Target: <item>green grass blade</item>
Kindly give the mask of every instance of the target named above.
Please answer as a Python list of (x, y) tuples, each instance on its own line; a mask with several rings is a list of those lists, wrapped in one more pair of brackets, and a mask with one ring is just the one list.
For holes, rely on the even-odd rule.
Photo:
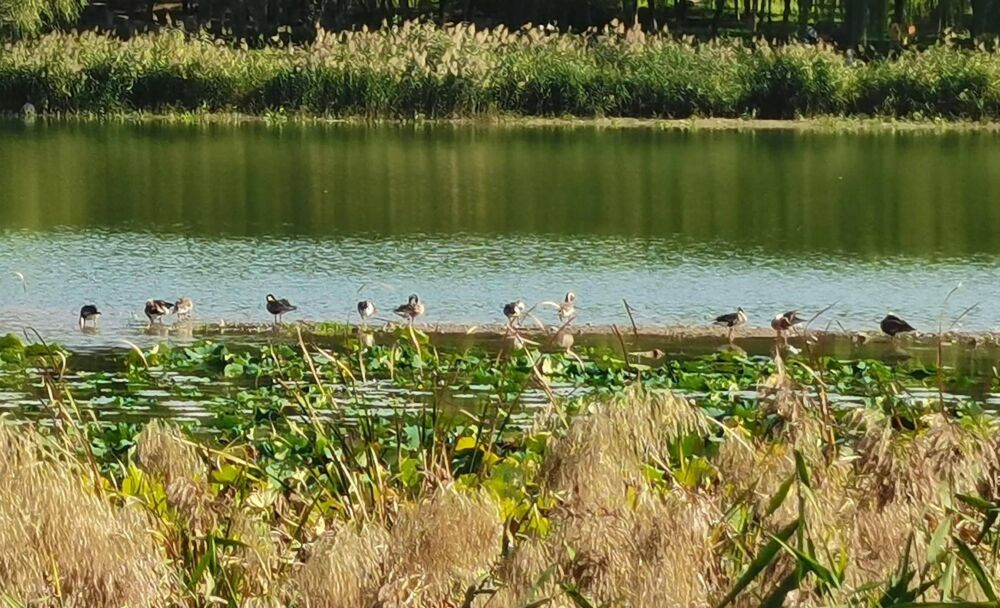
[(930, 564), (936, 563), (942, 556), (946, 547), (947, 542), (950, 537), (952, 519), (949, 515), (938, 526), (933, 535), (928, 547), (927, 563)]
[(972, 572), (984, 594), (995, 604), (1000, 603), (990, 580), (981, 563), (969, 546), (958, 537), (953, 537), (953, 541), (958, 549), (958, 555)]
[(800, 482), (806, 487), (811, 489), (811, 480), (807, 465), (800, 450), (796, 449), (794, 453), (795, 455), (795, 460), (796, 468)]
[(768, 596), (764, 600), (761, 604), (761, 608), (782, 608), (785, 604), (786, 597), (792, 591), (798, 588), (801, 581), (800, 573), (798, 567), (784, 578), (775, 590)]
[(790, 489), (796, 478), (795, 476), (790, 476), (786, 481), (782, 483), (775, 494), (771, 498), (765, 511), (764, 516), (766, 518), (775, 512), (783, 503), (789, 493)]
[(729, 604), (770, 564), (775, 560), (782, 547), (800, 526), (801, 520), (797, 519), (779, 531), (761, 550), (755, 559), (751, 561), (746, 570), (722, 600), (715, 607), (722, 608)]
[(572, 601), (577, 608), (595, 608), (592, 602), (585, 597), (575, 586), (569, 585), (563, 585), (563, 590)]

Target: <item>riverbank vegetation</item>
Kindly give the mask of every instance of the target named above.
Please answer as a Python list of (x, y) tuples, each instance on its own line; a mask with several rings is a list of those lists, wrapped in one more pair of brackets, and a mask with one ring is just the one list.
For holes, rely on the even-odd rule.
[[(732, 352), (686, 361), (663, 360), (661, 353), (507, 351), (438, 353), (421, 335), (402, 332), (394, 343), (329, 350), (303, 343), (250, 348), (208, 343), (122, 352), (100, 365), (52, 345), (27, 345), (11, 337), (0, 340), (5, 384), (36, 392), (38, 410), (27, 418), (6, 416), (0, 430), (0, 590), (8, 605), (115, 606), (513, 606), (902, 606), (922, 602), (996, 602), (1000, 435), (996, 418), (971, 400), (913, 395), (916, 387), (962, 385), (952, 371), (795, 355), (787, 361)], [(196, 424), (109, 421), (97, 412), (116, 391), (129, 397), (112, 406), (137, 409), (162, 392), (178, 403), (204, 392), (218, 409)], [(369, 389), (387, 384), (397, 388), (391, 403), (374, 402)], [(472, 391), (482, 397), (456, 403), (446, 395)], [(839, 392), (857, 395), (861, 402), (849, 405), (833, 397)], [(544, 397), (530, 408), (525, 397), (534, 391)], [(224, 379), (232, 385), (226, 392), (211, 388)]]
[(892, 59), (855, 60), (822, 46), (792, 45), (773, 47), (725, 40), (702, 44), (618, 28), (593, 37), (533, 30), (478, 30), (470, 26), (439, 27), (412, 23), (374, 31), (323, 35), (310, 46), (251, 50), (188, 37), (174, 31), (124, 42), (93, 34), (56, 34), (9, 45), (0, 56), (0, 109), (15, 113), (28, 100), (44, 113), (94, 113), (196, 111), (229, 111), (274, 116), (290, 113), (336, 116), (411, 118), (473, 117), (506, 114), (523, 116), (722, 117), (786, 118), (825, 115), (984, 119), (1000, 118), (1000, 54), (940, 45), (921, 52), (906, 52)]

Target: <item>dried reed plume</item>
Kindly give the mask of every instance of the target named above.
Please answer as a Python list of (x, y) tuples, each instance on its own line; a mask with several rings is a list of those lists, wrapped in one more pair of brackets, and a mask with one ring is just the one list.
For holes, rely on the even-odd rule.
[(207, 486), (207, 469), (194, 446), (187, 441), (175, 427), (153, 420), (144, 429), (137, 438), (136, 456), (142, 469), (163, 483), (169, 503), (185, 520), (189, 527), (204, 531), (214, 526), (216, 519), (212, 507), (212, 499)]
[(553, 518), (551, 535), (541, 541), (530, 541), (515, 549), (499, 569), (506, 586), (490, 605), (515, 607), (548, 598), (557, 606), (574, 605), (550, 582), (546, 582), (545, 572), (553, 570), (552, 579), (572, 584), (597, 603), (634, 606), (707, 606), (720, 581), (711, 537), (720, 515), (711, 492), (688, 493), (677, 489), (662, 494), (651, 489), (641, 472), (645, 462), (667, 463), (669, 442), (690, 434), (707, 435), (711, 426), (702, 413), (686, 402), (669, 394), (657, 394), (635, 389), (619, 398), (595, 407), (591, 414), (575, 419), (564, 437), (553, 444), (542, 475), (547, 489), (560, 497), (561, 503)]
[(358, 528), (343, 524), (315, 546), (310, 557), (297, 575), (297, 591), (300, 599), (306, 606), (326, 608), (369, 606), (397, 607), (410, 606), (449, 606), (491, 573), (501, 551), (502, 527), (497, 506), (486, 494), (464, 492), (445, 485), (426, 500), (404, 508), (389, 531), (373, 524)]
[(297, 574), (295, 582), (295, 593), (305, 606), (312, 608), (351, 608), (369, 606), (373, 604), (384, 576), (383, 564), (388, 550), (389, 539), (387, 531), (377, 524), (360, 527), (348, 524), (341, 524), (315, 545), (311, 556)]
[(497, 506), (486, 494), (461, 492), (449, 486), (442, 486), (427, 500), (404, 509), (390, 532), (390, 548), (386, 558), (386, 583), (380, 591), (379, 598), (383, 606), (440, 606), (449, 604), (489, 574), (500, 556), (503, 529)]
[(116, 507), (93, 493), (91, 484), (83, 484), (87, 472), (77, 462), (60, 457), (34, 432), (0, 425), (0, 588), (7, 596), (21, 603), (34, 606), (103, 607), (166, 606), (166, 575), (165, 560), (147, 529), (147, 523), (141, 514), (128, 507)]
[(547, 488), (562, 495), (562, 508), (572, 512), (604, 512), (616, 509), (625, 498), (626, 488), (641, 485), (641, 464), (651, 461), (666, 462), (669, 457), (667, 446), (669, 442), (687, 434), (708, 435), (710, 424), (702, 412), (681, 399), (666, 393), (650, 393), (634, 388), (623, 396), (601, 405), (592, 414), (577, 418), (570, 426), (564, 437), (555, 442), (548, 455), (542, 472)]

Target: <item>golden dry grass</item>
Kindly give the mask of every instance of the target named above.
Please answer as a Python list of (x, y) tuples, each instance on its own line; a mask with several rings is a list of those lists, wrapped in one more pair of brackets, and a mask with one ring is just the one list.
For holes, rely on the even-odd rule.
[(96, 493), (85, 470), (77, 463), (61, 458), (34, 433), (25, 429), (0, 426), (0, 590), (14, 600), (31, 606), (63, 606), (84, 608), (166, 606), (169, 594), (168, 573), (163, 555), (149, 530), (145, 517), (131, 508), (114, 507)]
[(380, 525), (374, 524), (361, 527), (342, 523), (316, 544), (310, 557), (296, 575), (294, 594), (306, 606), (313, 608), (352, 608), (374, 605), (381, 582), (384, 578), (384, 563), (389, 544), (389, 535)]
[[(780, 375), (763, 387), (763, 407), (775, 418), (766, 433), (754, 435), (733, 421), (724, 429), (695, 406), (671, 394), (632, 389), (617, 398), (594, 401), (563, 427), (547, 418), (552, 433), (535, 480), (548, 527), (546, 534), (506, 532), (498, 498), (468, 480), (452, 481), (444, 474), (414, 499), (391, 498), (384, 520), (346, 520), (334, 509), (302, 519), (329, 531), (319, 539), (293, 533), (308, 496), (259, 485), (242, 498), (213, 487), (211, 472), (215, 466), (176, 428), (152, 422), (138, 438), (135, 457), (147, 475), (162, 484), (170, 510), (160, 521), (95, 493), (90, 469), (54, 440), (1, 427), (0, 441), (0, 588), (19, 601), (41, 605), (92, 606), (142, 606), (193, 605), (212, 594), (204, 580), (186, 594), (177, 590), (183, 551), (204, 548), (207, 535), (225, 536), (234, 545), (218, 555), (220, 571), (239, 584), (245, 606), (424, 608), (459, 606), (476, 587), (497, 590), (472, 598), (472, 607), (516, 608), (547, 599), (553, 607), (575, 607), (569, 589), (596, 605), (637, 607), (705, 607), (717, 604), (776, 530), (798, 520), (818, 559), (829, 567), (844, 562), (841, 586), (822, 593), (807, 583), (784, 599), (787, 606), (845, 605), (880, 592), (865, 587), (888, 581), (906, 555), (915, 568), (925, 567), (934, 531), (949, 517), (956, 535), (971, 540), (977, 527), (955, 516), (969, 510), (955, 502), (957, 492), (995, 497), (1000, 458), (1000, 435), (995, 422), (961, 422), (932, 413), (919, 420), (916, 431), (899, 430), (893, 420), (873, 410), (842, 413), (832, 430), (828, 413)], [(783, 551), (736, 599), (735, 606), (756, 606), (794, 569), (794, 557)], [(955, 587), (968, 599), (983, 598), (968, 573), (960, 569)], [(974, 548), (990, 576), (1000, 575), (1000, 562), (981, 547)], [(681, 442), (706, 443), (714, 444), (704, 455), (678, 453)], [(779, 505), (773, 499), (784, 487), (789, 493)], [(832, 448), (827, 441), (835, 429), (840, 440)], [(797, 457), (809, 476), (803, 482)], [(683, 472), (697, 463), (699, 474)]]
[(502, 527), (497, 506), (486, 494), (460, 491), (450, 486), (442, 486), (427, 499), (416, 504), (405, 506), (389, 531), (373, 523), (358, 529), (352, 526), (339, 526), (319, 542), (297, 576), (297, 595), (306, 606), (336, 608), (352, 606), (417, 607), (451, 606), (491, 573), (500, 555)]
[(715, 496), (710, 492), (688, 492), (676, 487), (664, 493), (653, 490), (643, 475), (642, 466), (648, 462), (666, 463), (669, 458), (667, 445), (672, 441), (689, 434), (708, 435), (711, 425), (700, 411), (673, 395), (631, 391), (622, 397), (596, 406), (590, 415), (576, 418), (562, 439), (553, 445), (542, 474), (547, 490), (560, 497), (560, 505), (553, 517), (551, 534), (542, 541), (529, 541), (514, 549), (500, 568), (505, 587), (489, 605), (514, 607), (551, 597), (555, 606), (573, 606), (569, 597), (559, 592), (553, 581), (572, 584), (597, 603), (632, 606), (707, 606), (721, 581), (713, 549), (712, 533), (720, 517)]

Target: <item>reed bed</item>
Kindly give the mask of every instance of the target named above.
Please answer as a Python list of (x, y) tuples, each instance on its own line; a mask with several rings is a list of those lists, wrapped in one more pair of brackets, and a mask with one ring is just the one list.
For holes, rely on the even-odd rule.
[(943, 43), (926, 50), (902, 52), (898, 57), (861, 60), (827, 47), (791, 44), (780, 46), (723, 39), (706, 43), (616, 26), (585, 34), (554, 33), (542, 28), (476, 30), (471, 24), (442, 27), (415, 22), (372, 30), (321, 34), (314, 43), (299, 47), (251, 49), (171, 31), (121, 41), (91, 33), (59, 33), (5, 45), (0, 56), (0, 111), (17, 112), (27, 100), (43, 112), (109, 114), (132, 112), (232, 112), (278, 117), (289, 114), (331, 117), (405, 118), (449, 118), (499, 115), (662, 118), (709, 117), (793, 118), (825, 115), (986, 120), (1000, 118), (1000, 53), (984, 50), (965, 50)]
[[(352, 382), (389, 364), (394, 378), (405, 385), (430, 388), (455, 377), (440, 355), (413, 334), (382, 356), (377, 348), (335, 353), (309, 348), (267, 347), (258, 361), (216, 347), (175, 353), (154, 348), (129, 369), (130, 378), (170, 381), (163, 373), (173, 356), (223, 369), (228, 376), (251, 371), (272, 397), (277, 410), (255, 410), (250, 420), (205, 438), (157, 420), (133, 435), (83, 419), (63, 381), (67, 360), (39, 347), (17, 351), (21, 363), (40, 373), (54, 425), (0, 420), (0, 599), (13, 606), (198, 606), (220, 603), (239, 606), (390, 607), (787, 606), (910, 606), (936, 602), (995, 606), (1000, 565), (1000, 426), (996, 417), (974, 407), (898, 406), (891, 384), (883, 384), (881, 407), (837, 408), (825, 399), (825, 388), (841, 370), (828, 362), (774, 358), (771, 374), (759, 382), (757, 408), (720, 412), (646, 384), (639, 368), (623, 379), (623, 388), (570, 403), (555, 399), (523, 428), (506, 428), (510, 410), (501, 402), (455, 423), (433, 408), (404, 419), (373, 416), (358, 402), (350, 420), (316, 413), (330, 403), (330, 381)], [(544, 384), (565, 357), (524, 350), (488, 362), (506, 392), (515, 395), (528, 384)], [(526, 361), (532, 372), (517, 376), (513, 360)]]

